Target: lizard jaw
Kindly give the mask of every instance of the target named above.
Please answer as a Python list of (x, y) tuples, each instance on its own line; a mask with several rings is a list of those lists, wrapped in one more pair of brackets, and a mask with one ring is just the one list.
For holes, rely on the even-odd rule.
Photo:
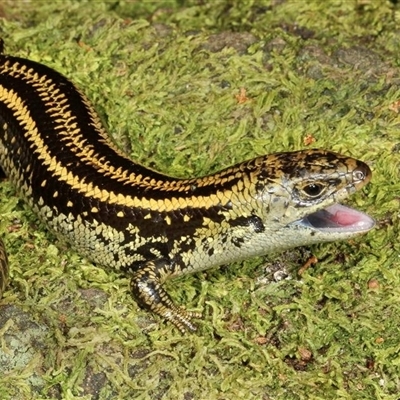
[(358, 233), (366, 232), (373, 228), (375, 224), (374, 220), (366, 214), (362, 212), (340, 204), (335, 204), (324, 209), (314, 212), (295, 222), (296, 225), (302, 225), (319, 231), (343, 233)]

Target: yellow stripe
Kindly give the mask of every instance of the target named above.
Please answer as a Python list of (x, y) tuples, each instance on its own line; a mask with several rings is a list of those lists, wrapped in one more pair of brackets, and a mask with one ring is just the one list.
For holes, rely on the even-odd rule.
[[(8, 107), (24, 129), (27, 140), (33, 144), (32, 150), (46, 167), (47, 171), (52, 174), (53, 178), (65, 182), (72, 188), (87, 197), (92, 197), (101, 201), (127, 207), (145, 208), (159, 212), (170, 211), (183, 207), (203, 207), (208, 208), (221, 204), (226, 204), (229, 200), (227, 194), (221, 191), (209, 196), (192, 196), (187, 198), (173, 197), (169, 201), (163, 200), (155, 200), (151, 198), (126, 196), (94, 186), (92, 182), (83, 181), (48, 152), (48, 147), (41, 137), (36, 124), (24, 102), (15, 91), (0, 87), (0, 101)], [(86, 149), (85, 140), (80, 131), (74, 117), (68, 109), (68, 106), (52, 109), (56, 111), (51, 117), (57, 116), (57, 122), (66, 129), (57, 131), (65, 145), (72, 147), (80, 159), (93, 166), (101, 173), (119, 181), (131, 183), (134, 188), (138, 186), (178, 192), (189, 191), (193, 185), (198, 187), (212, 184), (217, 185), (230, 179), (235, 179), (236, 175), (230, 170), (225, 172), (219, 180), (219, 175), (193, 180), (151, 180), (132, 174), (128, 176), (126, 172), (109, 164), (109, 160), (105, 162), (102, 158), (97, 158), (93, 147)], [(43, 77), (38, 81), (38, 74), (32, 74), (32, 70), (28, 70), (27, 76), (34, 82), (39, 95), (43, 95), (44, 91), (48, 91), (52, 81)], [(56, 96), (51, 95), (51, 101), (65, 104), (67, 100), (60, 91), (55, 91)], [(97, 125), (98, 121), (93, 118), (93, 123)], [(102, 132), (101, 127), (97, 126), (98, 132)], [(105, 140), (110, 143), (104, 134)]]

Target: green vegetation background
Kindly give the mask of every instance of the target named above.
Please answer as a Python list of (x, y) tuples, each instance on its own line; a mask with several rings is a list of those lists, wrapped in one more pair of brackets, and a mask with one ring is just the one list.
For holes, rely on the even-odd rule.
[[(373, 170), (373, 181), (363, 192), (354, 196), (349, 203), (376, 217), (377, 227), (371, 233), (348, 242), (326, 244), (261, 258), (181, 278), (167, 284), (169, 292), (178, 303), (204, 314), (197, 334), (180, 335), (174, 327), (139, 309), (130, 295), (128, 278), (92, 265), (51, 236), (19, 198), (7, 179), (0, 184), (0, 224), (9, 252), (12, 278), (0, 305), (0, 399), (398, 399), (400, 391), (400, 236), (400, 114), (400, 5), (397, 1), (359, 0), (297, 1), (293, 0), (159, 1), (7, 1), (0, 2), (0, 31), (8, 53), (36, 60), (57, 69), (76, 83), (92, 100), (116, 142), (135, 160), (176, 176), (198, 176), (263, 153), (312, 147), (327, 148), (365, 160)], [(320, 261), (299, 276), (298, 271), (313, 253)]]

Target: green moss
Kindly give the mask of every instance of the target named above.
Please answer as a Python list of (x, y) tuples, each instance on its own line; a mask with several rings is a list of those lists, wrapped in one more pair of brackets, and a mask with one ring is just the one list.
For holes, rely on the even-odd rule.
[[(257, 155), (275, 151), (307, 148), (304, 139), (310, 134), (315, 140), (312, 146), (332, 149), (366, 160), (374, 171), (372, 183), (349, 201), (377, 218), (377, 229), (354, 241), (316, 246), (309, 250), (321, 260), (300, 277), (296, 274), (310, 253), (297, 250), (212, 270), (168, 282), (168, 290), (180, 305), (205, 312), (197, 334), (181, 336), (176, 329), (138, 308), (129, 293), (128, 278), (92, 265), (52, 237), (16, 196), (7, 180), (0, 185), (1, 229), (5, 234), (12, 270), (11, 283), (1, 303), (0, 328), (1, 351), (13, 358), (12, 349), (5, 349), (4, 335), (27, 336), (33, 325), (44, 332), (39, 342), (32, 334), (31, 356), (13, 368), (0, 364), (0, 398), (66, 398), (211, 399), (239, 398), (332, 399), (397, 399), (400, 385), (398, 333), (399, 319), (400, 255), (399, 237), (400, 155), (399, 115), (392, 106), (399, 98), (399, 33), (396, 20), (400, 6), (384, 1), (368, 2), (346, 1), (311, 2), (239, 1), (201, 2), (196, 0), (155, 2), (4, 2), (0, 25), (7, 52), (48, 64), (72, 79), (92, 100), (117, 143), (135, 160), (176, 176), (201, 175)], [(269, 271), (277, 266), (287, 271), (291, 279), (274, 282)], [(248, 100), (240, 105), (236, 97), (244, 87)]]

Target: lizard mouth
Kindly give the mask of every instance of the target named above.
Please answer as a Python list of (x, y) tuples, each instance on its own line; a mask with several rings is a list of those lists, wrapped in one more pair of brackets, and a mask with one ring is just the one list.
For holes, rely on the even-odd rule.
[(309, 215), (298, 221), (298, 224), (307, 226), (319, 230), (331, 232), (343, 232), (341, 233), (350, 232), (366, 232), (373, 228), (375, 221), (366, 214), (346, 206), (335, 204), (326, 208), (327, 209), (320, 210)]

